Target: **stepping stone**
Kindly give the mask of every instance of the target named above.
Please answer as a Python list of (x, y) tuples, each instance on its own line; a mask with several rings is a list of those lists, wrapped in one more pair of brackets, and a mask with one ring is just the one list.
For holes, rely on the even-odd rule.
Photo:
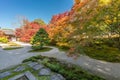
[(43, 68), (44, 66), (41, 64), (36, 64), (38, 65), (34, 65), (32, 68), (35, 70), (39, 70)]
[(25, 70), (25, 67), (24, 66), (20, 66), (18, 67), (13, 71), (17, 72)]
[(67, 80), (60, 74), (55, 74), (51, 76), (50, 80)]
[(35, 76), (29, 71), (26, 71), (26, 72), (15, 76), (7, 80), (37, 80)]
[(0, 79), (8, 76), (12, 74), (11, 72), (7, 71), (6, 72), (0, 73)]
[(47, 76), (51, 74), (51, 70), (48, 68), (44, 68), (40, 70), (39, 75), (40, 76)]
[(38, 64), (37, 62), (32, 62), (28, 63), (28, 66), (32, 67)]
[(25, 75), (28, 79), (29, 80), (38, 80), (36, 78), (31, 72), (27, 71), (26, 73), (25, 71)]

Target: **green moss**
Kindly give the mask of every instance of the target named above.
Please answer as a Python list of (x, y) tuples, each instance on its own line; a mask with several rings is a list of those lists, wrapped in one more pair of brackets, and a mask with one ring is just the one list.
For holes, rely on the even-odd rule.
[(68, 47), (59, 47), (57, 48), (61, 51), (67, 52), (69, 49)]
[(66, 79), (67, 80), (83, 80), (81, 79), (90, 80), (105, 80), (97, 76), (91, 74), (83, 70), (79, 67), (75, 66), (68, 66), (64, 64), (62, 64), (59, 62), (52, 62), (51, 63), (47, 63), (43, 64), (45, 65), (55, 72), (62, 74)]
[(59, 49), (59, 51), (62, 51), (67, 52), (70, 48), (69, 47), (61, 46), (61, 47), (57, 45), (51, 45)]
[(7, 48), (2, 49), (4, 50), (13, 50), (22, 48), (24, 47), (11, 47)]
[(89, 47), (85, 47), (85, 51), (84, 49), (86, 55), (87, 55), (93, 58), (105, 61), (112, 62), (120, 62), (120, 50), (117, 48), (109, 47), (105, 45), (98, 45), (100, 46)]
[(48, 47), (44, 47), (40, 49), (35, 49), (28, 51), (31, 52), (46, 52), (51, 50), (53, 49)]

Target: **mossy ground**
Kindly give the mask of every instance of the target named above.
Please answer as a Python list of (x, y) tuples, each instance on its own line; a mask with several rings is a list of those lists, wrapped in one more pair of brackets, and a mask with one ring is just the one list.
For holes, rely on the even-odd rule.
[(31, 52), (46, 52), (51, 50), (53, 49), (48, 47), (44, 47), (40, 49), (35, 49), (28, 51)]
[(13, 50), (22, 48), (24, 47), (9, 47), (7, 48), (2, 49), (4, 50)]
[(118, 48), (110, 47), (102, 45), (102, 47), (100, 46), (89, 47), (85, 47), (85, 51), (84, 49), (86, 55), (88, 55), (90, 57), (100, 60), (111, 62), (120, 62), (120, 50)]

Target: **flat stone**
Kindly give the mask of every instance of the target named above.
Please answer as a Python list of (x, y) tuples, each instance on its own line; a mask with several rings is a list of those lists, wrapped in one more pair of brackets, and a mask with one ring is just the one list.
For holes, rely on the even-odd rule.
[(17, 72), (25, 70), (25, 67), (24, 66), (20, 66), (18, 67), (13, 71)]
[(26, 73), (25, 71), (25, 76), (30, 80), (37, 80), (33, 74), (31, 72), (27, 71)]
[(50, 80), (67, 80), (60, 74), (55, 74), (51, 76)]
[[(19, 80), (23, 80), (23, 78), (22, 77), (24, 77), (24, 80), (26, 80), (27, 77), (27, 80), (37, 80), (33, 74), (30, 71), (26, 71), (25, 73), (19, 74), (19, 75), (15, 76), (7, 80), (18, 80), (19, 79)], [(20, 79), (21, 78), (21, 79)]]
[(0, 79), (8, 76), (12, 74), (11, 72), (7, 71), (6, 72), (0, 73)]
[(39, 70), (43, 68), (44, 66), (41, 64), (36, 64), (38, 65), (34, 65), (32, 68), (35, 70)]
[(39, 75), (40, 76), (46, 76), (51, 74), (51, 70), (48, 68), (44, 68), (40, 70)]
[(28, 63), (28, 66), (32, 67), (38, 64), (37, 62), (32, 62)]

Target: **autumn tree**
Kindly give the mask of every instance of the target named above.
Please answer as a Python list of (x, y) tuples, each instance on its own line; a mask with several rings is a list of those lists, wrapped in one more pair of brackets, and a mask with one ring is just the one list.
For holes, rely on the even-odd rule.
[[(33, 37), (40, 28), (43, 28), (47, 30), (48, 29), (44, 22), (42, 20), (36, 20), (31, 22), (24, 20), (23, 19), (23, 23), (24, 23), (21, 27), (16, 29), (15, 34), (16, 32), (16, 38), (17, 36), (20, 40), (21, 41), (26, 42), (30, 42), (31, 38)], [(44, 26), (43, 24), (44, 23)]]

